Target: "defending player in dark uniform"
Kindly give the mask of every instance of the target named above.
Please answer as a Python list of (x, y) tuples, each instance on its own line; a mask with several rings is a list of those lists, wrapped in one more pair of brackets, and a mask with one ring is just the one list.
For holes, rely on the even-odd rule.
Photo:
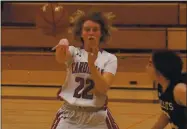
[(187, 129), (187, 104), (186, 100), (187, 80), (187, 73), (182, 73), (182, 68), (183, 64), (181, 59), (178, 55), (171, 51), (167, 50), (161, 50), (163, 51), (158, 51), (153, 53), (148, 65), (147, 66), (147, 71), (151, 78), (158, 83), (158, 95), (160, 102), (162, 112), (158, 120), (152, 128), (153, 129), (164, 129), (164, 126), (165, 128), (169, 122), (172, 128), (173, 129)]

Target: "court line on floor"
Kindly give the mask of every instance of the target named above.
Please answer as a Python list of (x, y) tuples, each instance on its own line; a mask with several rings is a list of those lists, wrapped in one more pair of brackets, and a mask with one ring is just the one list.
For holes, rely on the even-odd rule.
[(148, 117), (139, 121), (134, 123), (124, 129), (130, 129), (148, 120), (153, 118), (159, 114), (154, 114), (152, 115), (151, 115)]
[[(16, 96), (2, 95), (1, 98), (4, 99), (15, 99), (30, 100), (51, 100), (56, 101), (54, 100), (58, 101), (56, 97), (39, 96)], [(158, 100), (153, 100), (139, 99), (119, 99), (109, 98), (109, 102), (122, 102), (137, 103), (153, 103), (157, 104), (158, 102)]]

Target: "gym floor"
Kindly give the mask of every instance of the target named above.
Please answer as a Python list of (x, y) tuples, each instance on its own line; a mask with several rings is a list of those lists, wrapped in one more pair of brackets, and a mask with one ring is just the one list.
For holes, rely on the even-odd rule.
[[(55, 95), (59, 88), (49, 88), (27, 87), (19, 87), (3, 86), (2, 89), (2, 129), (50, 129), (50, 127), (57, 111), (64, 102), (56, 100)], [(160, 111), (159, 103), (157, 103), (157, 98), (156, 91), (148, 90), (109, 90), (108, 94), (109, 98), (109, 107), (117, 124), (119, 125), (120, 129), (150, 129), (157, 119), (159, 115), (161, 110)], [(168, 125), (165, 129), (169, 129)]]

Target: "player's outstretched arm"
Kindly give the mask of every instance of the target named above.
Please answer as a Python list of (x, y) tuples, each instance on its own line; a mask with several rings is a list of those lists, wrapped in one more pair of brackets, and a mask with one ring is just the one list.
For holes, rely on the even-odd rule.
[(169, 120), (167, 116), (164, 112), (162, 112), (159, 118), (158, 119), (158, 120), (152, 128), (153, 129), (164, 129), (167, 125), (169, 122)]
[(72, 59), (72, 58), (71, 54), (69, 50), (69, 43), (67, 39), (61, 39), (59, 43), (54, 47), (53, 46), (52, 50), (56, 50), (55, 55), (57, 62), (63, 64), (67, 61), (73, 60)]

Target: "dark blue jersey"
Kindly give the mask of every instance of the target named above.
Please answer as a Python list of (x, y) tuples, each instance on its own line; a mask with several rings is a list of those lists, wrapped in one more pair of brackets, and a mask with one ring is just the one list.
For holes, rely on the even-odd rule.
[(172, 126), (172, 129), (187, 129), (187, 108), (176, 103), (175, 99), (174, 98), (174, 87), (176, 86), (176, 82), (175, 85), (173, 82), (173, 84), (171, 83), (163, 94), (162, 90), (162, 86), (160, 85), (158, 85), (158, 94), (162, 110), (164, 111), (169, 118), (169, 120)]

